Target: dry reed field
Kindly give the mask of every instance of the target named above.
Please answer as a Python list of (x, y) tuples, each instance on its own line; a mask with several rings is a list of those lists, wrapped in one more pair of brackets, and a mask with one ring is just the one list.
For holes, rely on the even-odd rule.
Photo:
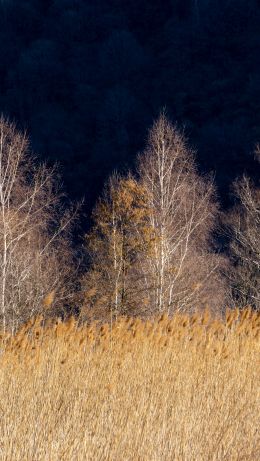
[(209, 312), (192, 316), (176, 315), (171, 319), (166, 317), (146, 322), (136, 319), (119, 319), (111, 325), (78, 325), (73, 318), (64, 323), (58, 321), (42, 326), (42, 319), (36, 319), (22, 328), (14, 337), (2, 335), (0, 342), (0, 459), (4, 461), (67, 461), (108, 460), (119, 461), (202, 460), (209, 461), (260, 460), (260, 391), (259, 387), (260, 315), (249, 310), (227, 312), (225, 320), (211, 318)]

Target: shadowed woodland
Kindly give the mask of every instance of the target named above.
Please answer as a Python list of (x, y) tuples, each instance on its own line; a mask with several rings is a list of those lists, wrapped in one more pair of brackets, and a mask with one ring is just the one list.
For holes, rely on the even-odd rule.
[(85, 195), (87, 213), (92, 209), (104, 182), (114, 170), (132, 166), (136, 153), (144, 149), (146, 132), (162, 108), (166, 107), (169, 117), (185, 129), (191, 144), (198, 152), (198, 164), (201, 171), (214, 171), (222, 202), (228, 204), (228, 190), (235, 177), (246, 172), (251, 176), (259, 174), (254, 163), (252, 153), (260, 137), (259, 128), (260, 101), (259, 46), (260, 0), (170, 0), (145, 2), (138, 0), (97, 0), (93, 2), (82, 0), (10, 0), (0, 2), (0, 38), (2, 49), (0, 72), (0, 110), (30, 134), (33, 149), (45, 160), (49, 159), (51, 165), (57, 161), (61, 164), (67, 191), (71, 197), (78, 199)]

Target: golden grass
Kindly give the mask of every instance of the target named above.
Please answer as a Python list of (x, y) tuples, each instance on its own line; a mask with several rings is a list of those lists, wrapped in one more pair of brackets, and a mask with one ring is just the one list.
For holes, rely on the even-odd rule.
[(77, 326), (75, 319), (41, 327), (39, 319), (27, 325), (13, 337), (1, 336), (0, 345), (0, 459), (4, 461), (108, 460), (119, 461), (202, 460), (209, 461), (260, 460), (260, 426), (259, 353), (260, 315), (247, 310), (241, 314), (237, 311), (227, 313), (225, 321), (210, 318), (209, 313), (191, 316), (177, 315), (170, 321), (166, 316), (153, 322), (143, 322), (137, 319), (120, 319), (113, 324), (112, 328), (108, 325)]

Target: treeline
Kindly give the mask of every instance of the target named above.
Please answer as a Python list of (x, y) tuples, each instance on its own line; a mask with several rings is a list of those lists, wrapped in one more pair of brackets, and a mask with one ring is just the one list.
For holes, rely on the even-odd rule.
[[(84, 250), (87, 257), (87, 267), (83, 269), (71, 240), (71, 230), (81, 210), (76, 206), (64, 206), (58, 171), (37, 163), (31, 154), (27, 137), (2, 117), (0, 123), (0, 320), (2, 329), (16, 329), (21, 323), (38, 314), (67, 316), (74, 308), (82, 320), (115, 318), (124, 315), (148, 317), (159, 313), (190, 312), (208, 306), (213, 312), (220, 312), (228, 306), (260, 308), (260, 189), (245, 176), (235, 182), (233, 189), (237, 200), (234, 208), (226, 214), (220, 211), (213, 179), (199, 174), (194, 153), (182, 132), (162, 113), (150, 129), (145, 149), (137, 158), (135, 172), (123, 175), (116, 173), (110, 177), (92, 215), (92, 227), (85, 239)], [(225, 237), (227, 251), (219, 251), (216, 238), (219, 234)], [(256, 160), (260, 154), (256, 148)]]

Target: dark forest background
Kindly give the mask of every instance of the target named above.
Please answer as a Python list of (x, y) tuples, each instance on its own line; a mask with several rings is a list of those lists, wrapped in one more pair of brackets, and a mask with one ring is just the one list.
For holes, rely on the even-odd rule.
[(217, 183), (223, 204), (228, 204), (228, 189), (235, 177), (245, 171), (256, 178), (259, 172), (252, 153), (256, 142), (260, 140), (260, 55), (259, 50), (260, 0), (97, 0), (93, 1), (79, 0), (2, 0), (0, 4), (0, 31), (1, 49), (0, 72), (0, 111), (26, 129), (31, 138), (34, 151), (51, 163), (57, 161), (62, 165), (63, 176), (68, 194), (74, 199), (85, 195), (87, 211), (91, 210), (104, 181), (113, 170), (132, 166), (137, 152), (143, 149), (148, 128), (161, 109), (165, 106), (169, 117), (183, 127), (192, 144), (198, 151), (198, 161), (202, 171), (215, 171)]

